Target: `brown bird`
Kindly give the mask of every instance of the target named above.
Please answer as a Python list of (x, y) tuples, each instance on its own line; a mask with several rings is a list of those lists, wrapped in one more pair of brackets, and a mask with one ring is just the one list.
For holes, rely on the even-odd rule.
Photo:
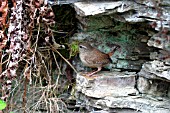
[(112, 56), (116, 50), (120, 48), (119, 44), (118, 46), (117, 44), (112, 51), (106, 54), (107, 53), (104, 53), (97, 49), (91, 46), (90, 44), (86, 43), (80, 43), (79, 46), (79, 55), (80, 59), (85, 66), (93, 68), (97, 68), (99, 70), (90, 73), (86, 76), (91, 76), (96, 73), (100, 71), (101, 71), (102, 67), (110, 63), (111, 63), (110, 55), (111, 56)]

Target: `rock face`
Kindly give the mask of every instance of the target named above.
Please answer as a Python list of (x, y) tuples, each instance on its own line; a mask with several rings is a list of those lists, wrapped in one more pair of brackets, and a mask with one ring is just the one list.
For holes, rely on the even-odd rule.
[[(83, 106), (84, 106), (90, 111), (97, 111), (102, 113), (104, 112), (99, 110), (103, 110), (106, 112), (121, 112), (128, 112), (133, 113), (137, 112), (148, 113), (168, 113), (170, 112), (170, 108), (169, 107), (170, 101), (168, 97), (163, 97), (163, 93), (167, 93), (168, 88), (170, 85), (170, 83), (165, 84), (167, 85), (166, 90), (165, 89), (164, 84), (159, 84), (153, 83), (149, 83), (152, 81), (147, 81), (147, 79), (136, 79), (137, 75), (136, 73), (114, 72), (102, 72), (100, 73), (93, 76), (95, 77), (89, 77), (85, 76), (84, 77), (82, 73), (77, 74), (76, 83), (77, 81), (76, 87), (77, 91), (76, 94), (77, 100), (78, 98), (77, 104)], [(151, 95), (144, 94), (147, 93)]]
[[(170, 19), (170, 11), (169, 13), (170, 7), (170, 1), (168, 0), (158, 1), (150, 0), (146, 0), (140, 1), (142, 0), (130, 1), (126, 1), (122, 0), (116, 1), (111, 1), (107, 2), (107, 1), (98, 2), (97, 1), (95, 2), (80, 2), (74, 3), (74, 6), (76, 11), (78, 15), (82, 17), (85, 16), (101, 14), (102, 15), (112, 15), (112, 18), (114, 18), (120, 21), (125, 22), (143, 22), (141, 21), (155, 22), (155, 29), (160, 31), (161, 27), (169, 29), (170, 25), (169, 23)], [(120, 15), (117, 15), (116, 13), (120, 13)], [(114, 15), (115, 13), (116, 15)], [(156, 21), (157, 20), (159, 21)]]
[[(96, 0), (95, 3), (90, 0), (84, 2), (76, 2), (72, 4), (77, 14), (76, 16), (78, 20), (79, 31), (72, 37), (71, 41), (86, 41), (92, 44), (93, 46), (106, 53), (112, 50), (113, 45), (117, 44), (121, 46), (121, 52), (117, 50), (111, 58), (113, 63), (106, 67), (109, 71), (103, 71), (92, 77), (87, 77), (82, 73), (78, 73), (76, 76), (76, 91), (77, 105), (84, 106), (92, 113), (108, 113), (112, 112), (121, 113), (125, 112), (130, 113), (142, 112), (143, 113), (170, 113), (170, 67), (169, 63), (170, 57), (170, 20), (170, 0), (164, 0), (160, 1), (150, 0), (120, 1), (100, 1)], [(86, 71), (81, 69), (77, 68), (80, 71)]]

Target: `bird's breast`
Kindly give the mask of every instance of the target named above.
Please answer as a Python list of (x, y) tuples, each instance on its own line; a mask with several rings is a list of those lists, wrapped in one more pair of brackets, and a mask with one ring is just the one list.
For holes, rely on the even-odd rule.
[(80, 54), (79, 55), (80, 59), (85, 66), (89, 66), (89, 63), (85, 60), (87, 59), (87, 55), (82, 53)]

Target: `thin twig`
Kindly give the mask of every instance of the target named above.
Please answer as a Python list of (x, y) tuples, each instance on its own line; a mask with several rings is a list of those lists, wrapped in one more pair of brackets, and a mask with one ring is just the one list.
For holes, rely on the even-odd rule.
[(53, 51), (57, 53), (61, 58), (63, 58), (64, 61), (77, 73), (79, 73), (77, 71), (68, 60), (63, 57), (63, 55), (59, 54), (61, 53), (57, 51), (59, 50), (55, 49), (52, 45), (50, 45), (52, 50)]
[(26, 113), (26, 105), (27, 101), (26, 98), (27, 90), (27, 86), (28, 80), (26, 76), (25, 79), (24, 86), (23, 99), (23, 105), (22, 106), (24, 110), (24, 113)]
[(58, 63), (56, 59), (56, 57), (53, 51), (52, 51), (55, 62), (59, 72), (59, 75), (63, 74), (61, 72), (61, 70)]

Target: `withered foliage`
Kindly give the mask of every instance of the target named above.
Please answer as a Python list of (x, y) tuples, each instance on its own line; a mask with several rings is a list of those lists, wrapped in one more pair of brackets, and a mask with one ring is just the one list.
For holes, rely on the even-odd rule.
[[(12, 80), (18, 76), (20, 75), (17, 72), (21, 62), (27, 62), (22, 66), (24, 77), (28, 79), (27, 80), (31, 82), (31, 75), (34, 73), (38, 73), (41, 69), (42, 62), (39, 62), (40, 60), (42, 61), (42, 57), (40, 53), (38, 53), (38, 49), (39, 43), (46, 45), (51, 45), (51, 43), (60, 46), (56, 42), (52, 42), (54, 41), (53, 33), (51, 29), (50, 30), (50, 26), (54, 24), (54, 14), (51, 7), (43, 0), (12, 0), (12, 7), (8, 8), (8, 0), (2, 0), (4, 1), (0, 1), (0, 35), (0, 56), (1, 60), (0, 65), (0, 79), (2, 87), (1, 94), (1, 98), (5, 100), (6, 100), (9, 95), (9, 93), (11, 89)], [(46, 73), (48, 73), (47, 70), (46, 68)], [(40, 59), (39, 61), (37, 60)]]
[[(7, 26), (8, 26), (6, 22), (6, 20), (8, 13), (8, 1), (6, 0), (2, 1), (0, 1), (0, 15), (1, 13), (0, 17), (1, 15), (0, 20), (0, 51), (1, 49), (0, 54), (0, 59), (2, 55), (2, 50), (5, 46), (7, 42), (7, 34), (5, 32)], [(0, 62), (1, 63), (0, 66), (0, 73), (2, 73), (2, 62)]]
[[(64, 46), (57, 43), (53, 35), (53, 32), (58, 32), (52, 29), (55, 28), (56, 24), (54, 20), (55, 16), (51, 7), (47, 4), (47, 0), (0, 0), (0, 63), (0, 98), (6, 101), (8, 106), (5, 112), (9, 112), (13, 111), (20, 112), (33, 112), (38, 110), (43, 109), (50, 112), (56, 112), (66, 110), (66, 105), (61, 98), (58, 98), (60, 92), (64, 92), (66, 84), (68, 86), (66, 81), (64, 81), (60, 75), (62, 75), (64, 71), (62, 70), (67, 68), (67, 64), (76, 72), (74, 68), (69, 62), (58, 50), (60, 47), (64, 48)], [(64, 60), (67, 63), (63, 63)], [(58, 76), (52, 76), (56, 74)], [(59, 69), (62, 67), (64, 69)]]

